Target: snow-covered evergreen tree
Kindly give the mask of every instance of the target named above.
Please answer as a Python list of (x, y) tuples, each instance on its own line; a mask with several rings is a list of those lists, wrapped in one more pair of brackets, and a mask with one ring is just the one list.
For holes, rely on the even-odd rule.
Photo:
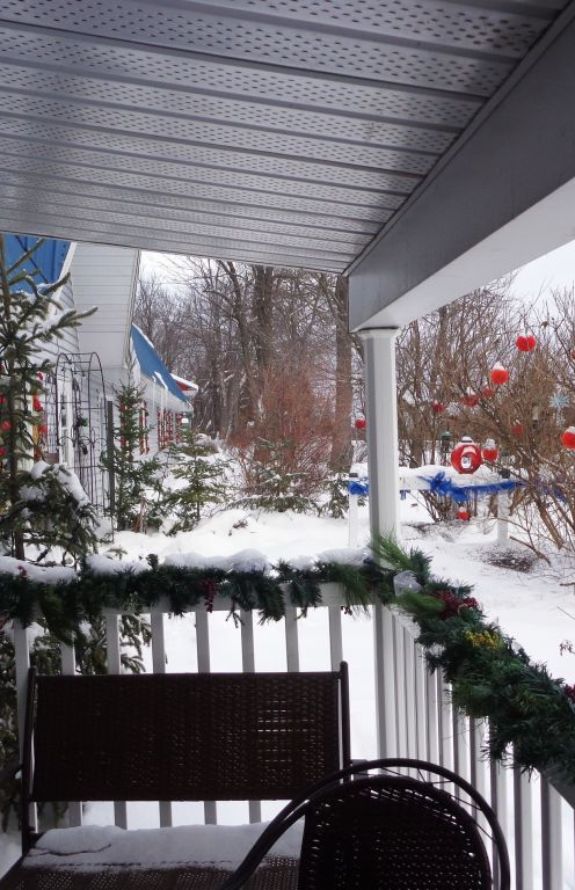
[(146, 435), (146, 429), (142, 424), (142, 404), (143, 392), (134, 380), (133, 369), (130, 368), (128, 378), (116, 390), (116, 404), (119, 420), (114, 432), (115, 444), (112, 453), (104, 455), (103, 463), (106, 468), (113, 471), (115, 482), (115, 498), (110, 510), (118, 530), (130, 530), (142, 532), (149, 528), (158, 528), (164, 515), (162, 480), (162, 467), (156, 457), (146, 457), (141, 454), (141, 443)]
[(176, 519), (169, 533), (192, 530), (200, 520), (204, 509), (207, 505), (219, 503), (225, 499), (227, 492), (225, 477), (227, 462), (215, 453), (203, 436), (194, 430), (185, 433), (181, 442), (173, 445), (170, 450), (170, 456), (176, 463), (173, 473), (174, 477), (183, 484), (166, 495), (166, 506)]
[(38, 275), (27, 271), (27, 263), (43, 242), (39, 240), (12, 264), (7, 263), (4, 239), (0, 236), (0, 544), (6, 552), (20, 559), (26, 558), (26, 545), (36, 545), (44, 556), (57, 545), (77, 559), (95, 546), (95, 514), (86, 496), (78, 490), (73, 474), (61, 468), (35, 463), (41, 451), (42, 418), (38, 396), (42, 390), (42, 378), (53, 371), (53, 364), (46, 354), (46, 346), (70, 328), (78, 326), (87, 313), (64, 310), (54, 294), (66, 283), (66, 276), (47, 286), (37, 282)]

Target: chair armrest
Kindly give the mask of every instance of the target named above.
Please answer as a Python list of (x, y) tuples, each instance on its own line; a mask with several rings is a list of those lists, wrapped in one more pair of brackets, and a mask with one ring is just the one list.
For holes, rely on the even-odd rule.
[(15, 777), (18, 772), (22, 769), (22, 764), (17, 761), (13, 761), (0, 768), (0, 786), (6, 784), (10, 779)]

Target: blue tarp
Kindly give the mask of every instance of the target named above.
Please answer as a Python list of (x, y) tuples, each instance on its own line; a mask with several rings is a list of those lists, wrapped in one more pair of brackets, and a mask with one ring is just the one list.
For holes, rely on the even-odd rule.
[(157, 380), (160, 385), (164, 384), (165, 388), (174, 396), (184, 403), (188, 405), (186, 397), (173, 378), (165, 364), (149, 341), (134, 323), (131, 328), (131, 338), (138, 363), (143, 374), (153, 380)]
[[(71, 242), (52, 239), (46, 239), (27, 262), (24, 267), (34, 279), (37, 284), (50, 284), (58, 280), (61, 275)], [(4, 238), (7, 266), (12, 265), (40, 239), (36, 236), (26, 235), (5, 234)]]

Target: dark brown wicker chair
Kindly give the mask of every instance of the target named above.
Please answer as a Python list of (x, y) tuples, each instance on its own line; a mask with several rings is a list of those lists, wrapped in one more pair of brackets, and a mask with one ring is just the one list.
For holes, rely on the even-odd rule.
[[(286, 800), (300, 793), (308, 786), (350, 761), (347, 665), (343, 662), (338, 672), (131, 675), (79, 676), (30, 676), (23, 771), (22, 812), (23, 852), (37, 840), (27, 818), (31, 802), (59, 801), (226, 800)], [(212, 876), (212, 883), (180, 879), (177, 887), (216, 887), (222, 881)], [(0, 887), (24, 887), (15, 871), (8, 882), (0, 881)], [(85, 887), (79, 876), (70, 887)]]
[[(237, 890), (250, 886), (250, 879), (261, 860), (282, 833), (301, 817), (305, 821), (297, 890), (491, 890), (510, 890), (510, 871), (506, 844), (494, 813), (483, 798), (465, 781), (447, 769), (417, 760), (396, 759), (371, 761), (338, 772), (296, 799), (281, 812), (262, 835), (237, 871), (223, 886), (222, 890)], [(496, 864), (494, 881), (485, 844), (487, 839), (494, 845)], [(479, 828), (479, 815), (487, 827)], [(378, 770), (372, 775), (365, 775), (370, 770)], [(455, 798), (447, 789), (455, 789)]]

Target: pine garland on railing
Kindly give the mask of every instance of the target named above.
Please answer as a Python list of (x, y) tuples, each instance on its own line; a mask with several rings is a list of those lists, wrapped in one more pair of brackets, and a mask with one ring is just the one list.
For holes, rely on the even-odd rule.
[(375, 600), (387, 602), (393, 597), (393, 570), (379, 567), (371, 558), (359, 565), (347, 565), (335, 562), (325, 562), (304, 570), (296, 569), (283, 562), (269, 571), (243, 571), (218, 568), (201, 569), (159, 564), (156, 557), (150, 557), (148, 567), (137, 572), (131, 567), (121, 571), (122, 562), (116, 563), (119, 572), (99, 574), (86, 564), (72, 580), (41, 581), (29, 576), (25, 570), (16, 575), (0, 572), (0, 620), (17, 619), (25, 626), (30, 625), (38, 614), (43, 614), (50, 631), (63, 642), (72, 642), (83, 621), (89, 621), (107, 608), (134, 614), (147, 611), (161, 600), (167, 602), (169, 611), (177, 615), (203, 604), (211, 612), (217, 597), (229, 600), (230, 613), (235, 619), (239, 610), (257, 610), (262, 621), (279, 620), (284, 616), (286, 603), (304, 610), (321, 605), (321, 583), (332, 582), (342, 586), (347, 610), (365, 607)]
[[(178, 614), (202, 604), (210, 612), (219, 597), (226, 597), (233, 618), (239, 621), (238, 610), (258, 610), (262, 621), (282, 619), (287, 604), (304, 611), (322, 604), (321, 584), (332, 582), (343, 586), (347, 612), (375, 601), (393, 605), (409, 614), (419, 628), (419, 641), (432, 668), (442, 668), (452, 688), (453, 703), (470, 717), (489, 718), (488, 751), (493, 759), (506, 759), (511, 744), (515, 763), (527, 770), (535, 769), (575, 784), (575, 687), (551, 677), (545, 667), (532, 663), (523, 649), (485, 617), (470, 588), (431, 577), (430, 559), (419, 550), (404, 551), (392, 540), (379, 540), (373, 544), (373, 556), (359, 565), (325, 561), (303, 570), (284, 562), (265, 570), (241, 571), (218, 568), (201, 569), (159, 564), (156, 557), (150, 558), (148, 568), (101, 575), (85, 566), (74, 580), (48, 583), (33, 579), (25, 571), (16, 576), (0, 573), (0, 623), (14, 617), (28, 626), (40, 612), (57, 638), (69, 643), (81, 632), (81, 624), (111, 608), (133, 614), (146, 611), (161, 599), (166, 601), (171, 612)], [(408, 589), (394, 594), (394, 580), (399, 587), (405, 572), (411, 573)]]

